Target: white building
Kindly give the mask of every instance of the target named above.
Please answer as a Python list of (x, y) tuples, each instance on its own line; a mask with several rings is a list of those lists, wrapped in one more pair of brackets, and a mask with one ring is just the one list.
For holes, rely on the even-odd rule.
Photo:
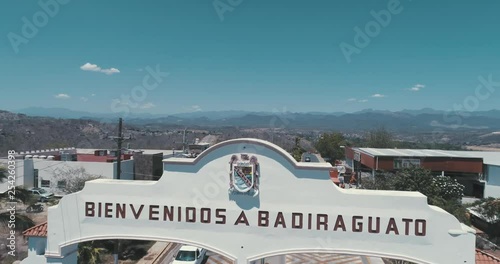
[[(25, 188), (40, 187), (59, 195), (63, 195), (59, 187), (64, 184), (58, 175), (68, 172), (75, 171), (82, 168), (87, 174), (98, 176), (107, 179), (117, 179), (117, 162), (113, 161), (114, 157), (110, 155), (111, 151), (107, 150), (97, 149), (59, 148), (61, 149), (55, 149), (39, 150), (20, 152), (16, 155), (16, 186), (24, 186)], [(135, 180), (134, 162), (131, 154), (135, 152), (139, 152), (143, 154), (153, 154), (162, 152), (165, 159), (170, 158), (178, 154), (182, 154), (181, 150), (156, 150), (148, 149), (140, 150), (128, 150), (124, 153), (130, 155), (130, 159), (121, 161), (121, 175), (120, 179), (127, 180)], [(0, 184), (0, 193), (7, 191), (9, 183), (6, 181)], [(8, 158), (0, 159), (0, 166), (7, 167), (8, 163)], [(97, 152), (106, 152), (105, 156), (95, 156)], [(54, 160), (55, 157), (61, 160)]]
[(376, 171), (395, 171), (410, 165), (419, 166), (430, 170), (434, 173), (442, 174), (457, 178), (459, 182), (465, 186), (465, 191), (466, 196), (481, 198), (489, 197), (500, 198), (500, 151), (456, 151), (425, 149), (394, 149), (372, 148), (352, 148), (348, 147), (346, 150), (346, 161), (348, 166), (362, 173), (367, 173), (374, 175)]
[[(18, 153), (16, 160), (16, 186), (24, 186), (25, 188), (40, 187), (59, 195), (64, 195), (61, 188), (64, 183), (60, 177), (66, 172), (71, 172), (80, 169), (84, 170), (88, 174), (102, 177), (108, 179), (117, 179), (117, 162), (93, 161), (72, 161), (71, 159), (63, 160), (54, 160), (54, 155), (61, 155), (61, 159), (66, 159), (64, 155), (77, 155), (77, 149), (73, 148), (66, 148), (62, 149), (41, 150), (22, 152)], [(134, 180), (134, 171), (133, 160), (121, 160), (121, 179), (130, 180)], [(0, 193), (7, 190), (9, 184), (7, 181), (0, 184)], [(0, 159), (0, 166), (7, 167), (8, 159)]]

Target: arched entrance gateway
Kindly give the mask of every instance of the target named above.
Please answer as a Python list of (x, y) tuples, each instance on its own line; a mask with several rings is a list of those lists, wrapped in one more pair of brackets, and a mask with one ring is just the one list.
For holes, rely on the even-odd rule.
[(438, 207), (428, 206), (425, 195), (414, 192), (395, 192), (341, 189), (334, 185), (330, 179), (329, 172), (332, 168), (329, 163), (298, 163), (287, 152), (275, 145), (265, 141), (253, 139), (237, 139), (220, 143), (205, 151), (195, 159), (169, 159), (164, 161), (165, 171), (160, 181), (95, 180), (87, 183), (83, 191), (65, 196), (57, 206), (49, 208), (46, 258), (48, 263), (75, 263), (75, 250), (78, 242), (97, 239), (139, 239), (185, 243), (203, 247), (232, 259), (239, 264), (251, 262), (267, 256), (304, 252), (325, 252), (376, 256), (403, 259), (418, 263), (449, 264), (474, 263), (475, 251), (475, 232)]

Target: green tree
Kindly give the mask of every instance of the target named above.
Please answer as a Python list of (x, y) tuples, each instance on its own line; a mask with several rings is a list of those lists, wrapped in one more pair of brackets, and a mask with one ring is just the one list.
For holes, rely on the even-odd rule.
[(489, 198), (484, 198), (479, 201), (476, 202), (472, 205), (474, 206), (476, 211), (482, 215), (483, 215), (488, 218), (493, 219), (500, 219), (500, 198), (499, 198), (487, 197)]
[(89, 181), (102, 178), (102, 176), (98, 175), (94, 175), (89, 173), (82, 167), (78, 168), (70, 168), (58, 169), (53, 171), (54, 178), (57, 182), (61, 182), (61, 185), (58, 184), (58, 188), (65, 193), (68, 194), (80, 191), (84, 188), (86, 182)]
[(460, 221), (468, 224), (469, 220), (466, 216), (466, 209), (461, 203), (461, 199), (463, 195), (464, 186), (459, 183), (455, 180), (447, 176), (433, 176), (429, 170), (418, 167), (406, 168), (395, 173), (377, 173), (374, 179), (366, 179), (363, 183), (363, 188), (367, 189), (382, 190), (411, 191), (417, 191), (427, 196), (429, 204), (437, 206), (454, 215)]
[(333, 163), (335, 160), (339, 160), (344, 159), (345, 155), (344, 150), (340, 147), (346, 145), (346, 141), (344, 137), (341, 133), (333, 132), (335, 133), (324, 133), (315, 144), (315, 147), (320, 154), (323, 158), (328, 159)]
[(105, 253), (106, 253), (106, 249), (105, 249), (101, 247), (97, 247), (95, 241), (89, 241), (87, 242), (79, 243), (78, 248), (78, 263), (85, 264), (99, 264), (103, 263), (102, 258)]
[(363, 179), (363, 187), (364, 189), (377, 190), (395, 190), (395, 185), (396, 179), (395, 174), (387, 172), (380, 172), (375, 174), (375, 176), (376, 177)]
[(21, 186), (17, 186), (16, 188), (11, 191), (14, 191), (15, 193), (13, 196), (14, 199), (12, 200), (9, 192), (7, 192), (0, 194), (0, 201), (3, 202), (17, 202), (25, 204), (31, 204), (35, 202), (36, 202), (36, 198), (32, 195), (30, 191)]
[[(14, 200), (9, 197), (11, 197), (9, 192), (7, 192), (0, 194), (0, 203), (11, 202), (16, 202), (27, 203), (34, 199), (28, 191), (21, 187), (17, 187), (11, 191), (15, 191)], [(15, 213), (15, 222), (14, 231), (21, 232), (35, 225), (34, 221), (26, 215)], [(2, 208), (2, 212), (0, 212), (0, 224), (6, 227), (8, 226), (11, 220), (11, 215), (10, 206), (7, 206), (7, 208)], [(8, 176), (6, 168), (0, 166), (0, 182), (2, 183), (8, 180)]]
[[(20, 214), (16, 213), (15, 216), (15, 220), (14, 225), (13, 227), (16, 232), (21, 232), (25, 230), (34, 226), (35, 224), (33, 220), (28, 216), (23, 214)], [(11, 215), (10, 211), (5, 211), (0, 213), (0, 222), (2, 226), (7, 227), (9, 226), (11, 219)]]
[(7, 169), (5, 167), (1, 167), (0, 165), (0, 182), (2, 183), (8, 180), (8, 176)]
[(383, 127), (380, 127), (373, 130), (369, 131), (366, 141), (366, 146), (372, 148), (394, 148), (395, 146), (393, 135), (387, 130)]
[(440, 192), (439, 188), (434, 182), (433, 177), (429, 171), (425, 169), (417, 167), (410, 168), (406, 168), (396, 173), (396, 176), (394, 180), (394, 189), (400, 191), (416, 191), (420, 192), (428, 197), (436, 197)]
[(302, 155), (305, 151), (301, 146), (301, 139), (300, 137), (296, 137), (295, 140), (295, 144), (293, 149), (292, 150), (292, 155), (296, 161), (301, 161)]

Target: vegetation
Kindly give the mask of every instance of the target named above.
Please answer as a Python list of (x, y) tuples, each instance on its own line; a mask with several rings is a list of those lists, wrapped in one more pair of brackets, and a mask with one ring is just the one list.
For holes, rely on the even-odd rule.
[[(70, 167), (62, 169), (58, 169), (54, 171), (54, 179), (58, 182), (58, 189), (62, 191), (67, 194), (68, 194), (80, 191), (84, 188), (86, 182), (88, 181), (102, 178), (102, 175), (93, 175), (87, 172), (84, 167), (76, 168), (68, 168)], [(59, 182), (63, 183), (59, 185)]]
[(342, 133), (333, 132), (335, 133), (324, 133), (319, 139), (315, 145), (316, 149), (321, 155), (325, 159), (334, 162), (335, 160), (344, 159), (345, 155), (344, 149), (340, 147), (346, 145), (346, 141)]
[(497, 218), (496, 219), (500, 220), (500, 198), (498, 198), (488, 197), (474, 203), (472, 206), (475, 206), (476, 211), (481, 214), (488, 218), (493, 219)]
[(79, 243), (78, 248), (78, 263), (81, 264), (99, 264), (104, 263), (102, 259), (104, 254), (107, 250), (101, 247), (96, 247), (96, 245), (98, 241), (90, 241), (88, 242)]
[(0, 183), (2, 183), (8, 180), (8, 176), (7, 169), (5, 167), (1, 167), (0, 165)]
[[(9, 228), (11, 218), (11, 211), (9, 211), (10, 206), (10, 202), (15, 202), (16, 210), (20, 210), (17, 203), (22, 203), (27, 204), (34, 199), (33, 198), (32, 195), (26, 190), (21, 187), (16, 187), (15, 192), (15, 200), (13, 201), (9, 198), (9, 193), (7, 192), (0, 194), (0, 209), (1, 207), (0, 216), (0, 230)], [(12, 226), (16, 233), (17, 233), (16, 237), (22, 237), (19, 233), (35, 225), (34, 221), (28, 216), (17, 211), (15, 217), (15, 226)], [(15, 256), (11, 256), (6, 254), (0, 254), (0, 263), (11, 263), (26, 256), (26, 252), (22, 252)], [(0, 166), (0, 184), (8, 180), (8, 172), (6, 168)], [(7, 206), (3, 205), (7, 204)]]
[(411, 191), (417, 191), (427, 196), (429, 204), (437, 206), (454, 215), (460, 221), (469, 225), (469, 220), (466, 214), (466, 208), (460, 203), (463, 196), (464, 186), (459, 183), (454, 179), (447, 176), (433, 176), (430, 171), (419, 167), (412, 168), (406, 168), (396, 173), (382, 173), (376, 174), (374, 179), (364, 179), (363, 188), (367, 189), (382, 190)]
[[(0, 202), (3, 204), (9, 202), (19, 202), (25, 204), (29, 204), (33, 199), (32, 195), (28, 191), (21, 187), (15, 187), (15, 200), (11, 200), (8, 192), (0, 194)], [(32, 219), (25, 215), (16, 213), (16, 220), (14, 229), (19, 232), (21, 232), (35, 225)], [(11, 214), (8, 208), (2, 208), (2, 212), (0, 212), (0, 224), (6, 228), (8, 226)], [(5, 182), (8, 178), (7, 169), (3, 167), (0, 167), (0, 182)]]
[(306, 152), (307, 151), (303, 148), (301, 146), (300, 141), (301, 143), (301, 139), (300, 137), (296, 137), (295, 140), (295, 145), (293, 149), (292, 150), (292, 155), (296, 161), (301, 161), (302, 155), (302, 154)]

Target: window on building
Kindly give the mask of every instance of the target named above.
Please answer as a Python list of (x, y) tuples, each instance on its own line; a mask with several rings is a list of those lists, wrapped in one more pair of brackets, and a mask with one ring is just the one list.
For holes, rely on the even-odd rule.
[(50, 188), (50, 181), (48, 180), (41, 180), (41, 187), (48, 188)]
[(39, 173), (38, 169), (34, 169), (34, 183), (33, 187), (38, 188), (36, 187), (40, 187), (38, 186), (39, 180)]
[(410, 167), (414, 166), (419, 167), (420, 165), (420, 160), (418, 159), (395, 159), (394, 162), (394, 169), (410, 168)]
[(65, 188), (66, 186), (66, 182), (65, 180), (61, 180), (57, 182), (57, 187), (61, 189)]

